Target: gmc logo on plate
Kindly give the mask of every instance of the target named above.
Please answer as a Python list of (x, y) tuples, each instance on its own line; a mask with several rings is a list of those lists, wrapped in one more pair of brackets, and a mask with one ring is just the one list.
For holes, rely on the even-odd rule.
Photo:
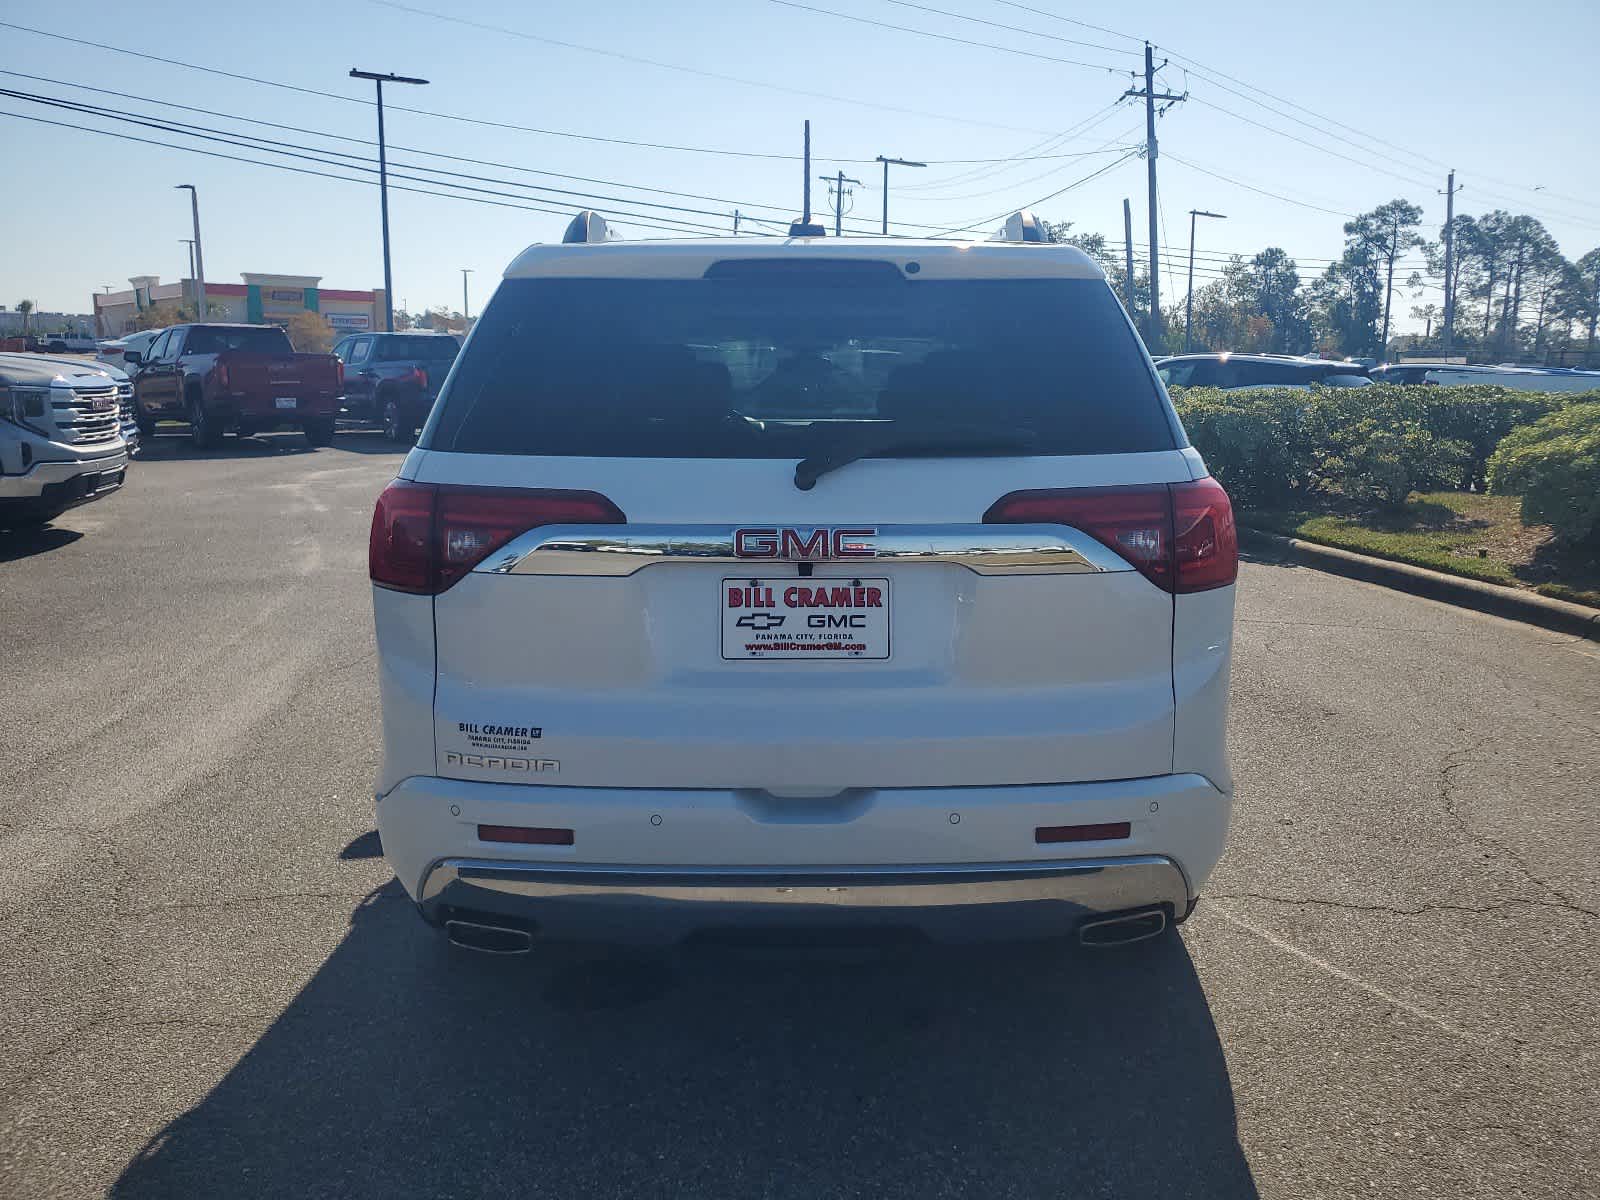
[(875, 527), (827, 528), (806, 529), (796, 528), (758, 527), (736, 529), (733, 540), (734, 556), (743, 559), (794, 560), (843, 560), (876, 558), (877, 550), (869, 541), (879, 533)]

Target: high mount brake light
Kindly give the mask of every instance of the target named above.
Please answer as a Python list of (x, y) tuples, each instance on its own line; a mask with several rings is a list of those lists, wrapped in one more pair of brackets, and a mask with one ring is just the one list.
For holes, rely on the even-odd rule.
[(626, 519), (609, 499), (594, 492), (434, 485), (395, 479), (377, 499), (369, 540), (369, 575), (376, 585), (395, 590), (432, 596), (444, 592), (489, 555), (528, 529), (554, 524), (620, 524)]
[(1146, 486), (1019, 491), (1000, 498), (984, 516), (985, 523), (1040, 523), (1068, 525), (1083, 531), (1117, 553), (1156, 585), (1171, 593), (1191, 593), (1233, 584), (1237, 574), (1238, 544), (1231, 504), (1223, 488), (1212, 478), (1189, 482)]

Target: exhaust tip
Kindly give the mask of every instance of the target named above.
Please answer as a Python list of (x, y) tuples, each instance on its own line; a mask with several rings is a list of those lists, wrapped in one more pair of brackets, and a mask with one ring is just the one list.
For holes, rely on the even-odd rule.
[(1088, 947), (1108, 947), (1126, 945), (1157, 937), (1167, 928), (1168, 920), (1165, 908), (1158, 906), (1110, 917), (1090, 919), (1081, 924), (1078, 932), (1080, 945)]
[(449, 941), (456, 946), (484, 953), (500, 955), (519, 955), (529, 953), (533, 945), (533, 936), (528, 930), (451, 918), (443, 924)]

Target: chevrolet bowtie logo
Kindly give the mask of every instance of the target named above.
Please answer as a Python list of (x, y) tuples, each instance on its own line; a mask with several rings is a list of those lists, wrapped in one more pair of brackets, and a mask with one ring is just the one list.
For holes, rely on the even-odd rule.
[(757, 631), (765, 631), (780, 627), (785, 623), (786, 617), (782, 615), (775, 616), (765, 612), (744, 614), (735, 622), (738, 627), (751, 629)]

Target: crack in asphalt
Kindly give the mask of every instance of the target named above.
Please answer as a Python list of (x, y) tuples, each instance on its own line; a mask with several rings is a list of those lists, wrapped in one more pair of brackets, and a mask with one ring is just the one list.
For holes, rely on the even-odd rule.
[(1470, 747), (1447, 753), (1441, 763), (1439, 774), (1440, 794), (1444, 810), (1463, 835), (1477, 844), (1510, 860), (1526, 880), (1560, 903), (1551, 906), (1565, 908), (1594, 917), (1600, 917), (1600, 911), (1582, 904), (1538, 874), (1519, 853), (1495, 838), (1472, 827), (1460, 810), (1454, 777), (1488, 744), (1490, 739), (1481, 739)]
[(1329, 907), (1343, 910), (1381, 913), (1400, 916), (1418, 916), (1433, 913), (1453, 912), (1466, 914), (1481, 915), (1519, 906), (1547, 907), (1591, 917), (1600, 917), (1599, 913), (1575, 904), (1555, 900), (1515, 898), (1480, 906), (1443, 902), (1430, 903), (1413, 908), (1390, 905), (1353, 902), (1314, 897), (1282, 896), (1256, 892), (1207, 892), (1207, 898), (1225, 900), (1251, 900), (1295, 906)]

